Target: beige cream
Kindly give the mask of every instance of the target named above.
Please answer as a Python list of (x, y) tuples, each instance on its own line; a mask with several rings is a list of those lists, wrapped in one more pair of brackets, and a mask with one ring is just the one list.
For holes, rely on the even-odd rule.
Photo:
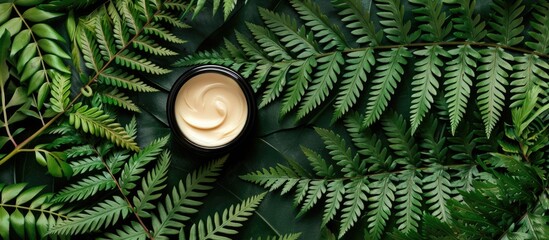
[(243, 129), (247, 119), (248, 111), (246, 98), (241, 88), (235, 80), (222, 74), (216, 73), (202, 73), (191, 78), (181, 88), (177, 96), (174, 109), (176, 116), (177, 123), (183, 134), (191, 141), (199, 145), (209, 147), (221, 146), (236, 138)]

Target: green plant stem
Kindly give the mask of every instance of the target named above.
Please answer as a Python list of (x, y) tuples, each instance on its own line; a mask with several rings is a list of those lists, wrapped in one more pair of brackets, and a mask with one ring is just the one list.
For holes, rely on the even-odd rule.
[(44, 73), (46, 81), (46, 82), (50, 83), (48, 75), (46, 71), (47, 70), (42, 53), (38, 45), (38, 42), (30, 26), (19, 11), (14, 3), (12, 3), (12, 7), (15, 11), (19, 17), (22, 21), (26, 28), (30, 31), (30, 35), (32, 38), (32, 39), (36, 45), (37, 52), (41, 61), (42, 68), (45, 72)]
[[(15, 141), (11, 133), (9, 126), (7, 115), (6, 103), (5, 98), (6, 98), (5, 94), (4, 83), (0, 83), (1, 84), (0, 88), (2, 101), (2, 109), (4, 121), (4, 126), (6, 130), (8, 137), (15, 147), (19, 146), (18, 145)], [(2, 162), (0, 159), (0, 164), (1, 166)]]
[(154, 238), (143, 221), (139, 216), (135, 208), (127, 197), (124, 193), (124, 192), (118, 181), (112, 172), (110, 168), (103, 158), (101, 157), (102, 162), (106, 169), (109, 174), (113, 180), (124, 199), (134, 214), (140, 224), (146, 233), (149, 239), (154, 240)]
[(48, 214), (63, 218), (66, 220), (70, 218), (69, 217), (65, 215), (61, 214), (48, 210), (39, 209), (22, 206), (10, 204), (0, 204), (1, 207), (6, 207), (18, 209), (22, 209), (32, 211), (40, 212), (44, 213), (48, 213)]

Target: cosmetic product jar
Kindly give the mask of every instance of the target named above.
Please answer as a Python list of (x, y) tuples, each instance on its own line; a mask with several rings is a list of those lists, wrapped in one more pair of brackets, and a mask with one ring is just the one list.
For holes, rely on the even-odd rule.
[(219, 156), (233, 151), (245, 142), (254, 126), (257, 109), (253, 92), (249, 84), (241, 75), (229, 68), (217, 65), (200, 65), (191, 68), (181, 75), (172, 88), (168, 97), (167, 110), (168, 121), (174, 137), (183, 147), (199, 155), (212, 156)]

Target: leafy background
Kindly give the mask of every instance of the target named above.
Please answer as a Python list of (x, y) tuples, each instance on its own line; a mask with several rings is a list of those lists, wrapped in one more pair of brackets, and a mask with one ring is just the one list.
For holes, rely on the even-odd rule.
[[(309, 166), (299, 146), (304, 145), (320, 152), (324, 146), (313, 127), (332, 128), (336, 133), (345, 134), (342, 124), (331, 125), (332, 114), (327, 107), (297, 123), (291, 117), (279, 118), (280, 100), (259, 110), (257, 130), (247, 146), (240, 151), (231, 155), (214, 187), (210, 192), (198, 214), (193, 217), (194, 220), (203, 219), (214, 212), (222, 210), (251, 196), (264, 192), (262, 187), (240, 180), (239, 176), (261, 169), (274, 166), (278, 163), (287, 164), (286, 160), (295, 160), (303, 166)], [(220, 12), (212, 18), (209, 9), (196, 16), (194, 20), (187, 19), (193, 28), (183, 30), (176, 34), (190, 42), (175, 46), (183, 55), (216, 48), (223, 45), (223, 37), (234, 40), (234, 29), (245, 32), (245, 21), (259, 23), (258, 6), (278, 12), (285, 12), (297, 18), (287, 1), (260, 1), (248, 0), (246, 4), (239, 3), (233, 12), (225, 22)], [(302, 232), (303, 239), (320, 239), (320, 222), (322, 218), (322, 208), (317, 209), (296, 219), (299, 210), (293, 207), (292, 195), (267, 194), (257, 211), (234, 238), (245, 239), (252, 237), (298, 232)], [(157, 138), (167, 135), (170, 131), (165, 114), (165, 105), (170, 88), (185, 68), (176, 68), (172, 73), (158, 77), (151, 77), (153, 86), (161, 90), (156, 93), (142, 93), (132, 96), (142, 112), (136, 115), (139, 124), (138, 143), (142, 146)], [(20, 154), (17, 161), (11, 161), (0, 168), (0, 180), (5, 183), (28, 182), (32, 185), (48, 184), (51, 191), (57, 190), (66, 182), (58, 179), (53, 179), (44, 173), (44, 168), (38, 165), (32, 155)], [(181, 150), (172, 140), (170, 148), (173, 155), (169, 173), (169, 185), (174, 185), (184, 176), (209, 160)], [(406, 112), (409, 108), (409, 97), (412, 89), (400, 87), (393, 103), (399, 112)], [(335, 10), (328, 1), (318, 1), (321, 8), (330, 19), (339, 19)], [(477, 10), (484, 17), (488, 15), (489, 1), (477, 1)], [(362, 238), (360, 226), (346, 235), (349, 239)], [(413, 68), (412, 64), (408, 64), (402, 81), (412, 78)], [(180, 57), (162, 58), (167, 66)], [(131, 116), (121, 116), (122, 121), (128, 121)], [(361, 1), (366, 5), (371, 5), (371, 1)], [(406, 9), (411, 9), (410, 3), (405, 3)], [(411, 11), (406, 11), (406, 18), (410, 17)], [(357, 109), (365, 109), (360, 104)]]

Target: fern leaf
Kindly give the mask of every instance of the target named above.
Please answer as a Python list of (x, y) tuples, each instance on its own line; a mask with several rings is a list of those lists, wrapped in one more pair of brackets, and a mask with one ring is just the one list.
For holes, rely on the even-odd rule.
[(119, 69), (110, 68), (100, 73), (98, 78), (98, 82), (104, 84), (112, 86), (125, 88), (133, 91), (146, 92), (154, 92), (158, 91), (158, 90), (144, 83), (138, 78), (123, 71)]
[(377, 59), (382, 65), (376, 66), (376, 71), (375, 78), (372, 82), (373, 85), (370, 92), (370, 96), (367, 102), (366, 115), (364, 119), (364, 126), (366, 127), (370, 126), (379, 119), (386, 108), (394, 93), (398, 83), (399, 83), (404, 72), (403, 66), (407, 64), (406, 58), (412, 57), (412, 55), (405, 47), (401, 47), (397, 48), (394, 48), (390, 51), (380, 52), (381, 58)]
[(299, 213), (297, 215), (298, 219), (300, 217), (312, 208), (325, 193), (326, 191), (326, 180), (314, 180), (310, 182), (308, 190), (301, 209)]
[(178, 53), (174, 51), (167, 48), (161, 46), (157, 43), (156, 43), (152, 40), (144, 36), (140, 36), (132, 42), (133, 46), (134, 47), (140, 50), (159, 56), (174, 56), (178, 55)]
[(480, 54), (469, 45), (461, 45), (456, 49), (451, 49), (448, 53), (456, 58), (447, 63), (444, 85), (445, 85), (445, 96), (447, 104), (448, 104), (451, 129), (452, 134), (455, 134), (457, 127), (466, 111), (467, 105), (471, 90), (472, 82), (471, 78), (475, 76), (474, 70), (477, 66), (475, 60), (480, 58)]
[(98, 238), (101, 239), (105, 239), (103, 240), (111, 239), (115, 239), (136, 240), (143, 240), (147, 239), (147, 234), (144, 230), (143, 227), (137, 222), (133, 221), (132, 220), (131, 225), (125, 225), (121, 227), (116, 229), (116, 233), (107, 233), (105, 234), (105, 238)]
[(212, 239), (228, 239), (225, 235), (233, 235), (239, 233), (234, 229), (242, 226), (242, 222), (246, 221), (263, 199), (266, 193), (264, 193), (250, 197), (239, 204), (231, 206), (227, 209), (224, 210), (220, 217), (218, 213), (215, 213), (213, 217), (209, 216), (205, 221), (199, 221), (198, 224), (193, 224), (190, 229), (188, 236), (188, 239), (192, 240), (201, 239), (199, 240)]
[(539, 56), (531, 54), (527, 54), (523, 56), (518, 56), (513, 59), (518, 63), (513, 65), (513, 70), (515, 71), (510, 77), (514, 79), (511, 83), (512, 88), (510, 92), (512, 93), (511, 99), (513, 103), (509, 106), (513, 108), (521, 106), (527, 96), (527, 94), (534, 86), (538, 86), (543, 89), (547, 89), (549, 86), (549, 75), (546, 70), (549, 70), (549, 64), (545, 61), (539, 59)]
[(108, 173), (104, 172), (100, 174), (89, 176), (74, 183), (61, 190), (51, 201), (56, 203), (63, 202), (72, 202), (81, 200), (86, 199), (100, 191), (104, 191), (114, 189), (116, 185), (111, 176)]
[(161, 196), (160, 191), (165, 188), (166, 184), (167, 174), (170, 163), (170, 159), (171, 157), (168, 151), (164, 151), (156, 164), (155, 168), (148, 172), (146, 177), (142, 181), (142, 186), (141, 190), (138, 190), (136, 196), (134, 196), (133, 201), (135, 211), (139, 216), (144, 217), (149, 217), (152, 215), (147, 211), (156, 208), (150, 201), (157, 199)]
[(65, 152), (67, 155), (67, 159), (85, 156), (89, 156), (93, 154), (94, 153), (94, 149), (89, 145), (82, 145), (80, 146), (76, 145), (65, 151)]
[(366, 179), (357, 179), (346, 184), (345, 185), (345, 199), (343, 203), (344, 207), (342, 211), (343, 212), (341, 221), (339, 234), (339, 238), (342, 238), (349, 229), (357, 222), (359, 217), (361, 216), (365, 206), (364, 204), (368, 199), (365, 193), (370, 191), (367, 184)]
[(410, 0), (411, 3), (419, 4), (422, 7), (414, 8), (412, 11), (420, 16), (416, 16), (416, 20), (419, 22), (425, 22), (417, 27), (425, 32), (421, 37), (424, 40), (430, 42), (442, 42), (452, 29), (452, 24), (450, 21), (445, 27), (446, 13), (442, 11), (443, 1), (427, 0)]
[(530, 22), (532, 27), (534, 31), (530, 31), (529, 34), (533, 38), (538, 42), (526, 42), (526, 45), (531, 48), (540, 53), (546, 54), (549, 53), (549, 26), (547, 26), (549, 23), (549, 16), (546, 14), (549, 10), (549, 2), (544, 1), (537, 4), (535, 8), (537, 10), (533, 14), (535, 21)]
[(294, 200), (293, 202), (296, 207), (300, 205), (298, 204), (301, 204), (307, 195), (308, 190), (310, 183), (311, 180), (309, 179), (302, 179), (304, 180), (299, 180), (297, 184), (296, 195), (294, 196)]
[(387, 148), (383, 146), (381, 141), (375, 134), (371, 132), (369, 128), (362, 130), (362, 126), (361, 124), (363, 117), (357, 113), (351, 115), (345, 119), (345, 127), (351, 138), (355, 147), (357, 148), (360, 155), (365, 157), (364, 161), (373, 164), (368, 169), (369, 172), (377, 172), (380, 170), (390, 171), (394, 169), (393, 161), (391, 156), (387, 156)]
[(316, 133), (322, 138), (325, 144), (326, 149), (330, 150), (329, 154), (333, 157), (331, 158), (336, 161), (336, 164), (343, 167), (342, 172), (345, 173), (345, 177), (350, 177), (363, 176), (366, 170), (365, 167), (365, 162), (360, 160), (358, 154), (353, 156), (350, 148), (346, 146), (345, 140), (339, 135), (330, 130), (319, 128), (315, 128)]
[(101, 228), (116, 224), (121, 218), (125, 218), (129, 213), (131, 211), (123, 198), (117, 196), (113, 196), (112, 199), (105, 200), (99, 203), (91, 209), (89, 209), (72, 217), (67, 220), (61, 222), (50, 229), (49, 233), (57, 235), (71, 235), (89, 233), (101, 229)]
[(144, 33), (156, 36), (169, 42), (177, 44), (182, 44), (186, 42), (185, 40), (179, 38), (165, 29), (165, 28), (160, 26), (156, 24), (151, 24), (151, 25), (147, 27), (143, 27)]
[(376, 32), (374, 23), (370, 19), (370, 13), (364, 7), (361, 1), (357, 0), (332, 0), (333, 5), (340, 10), (338, 13), (342, 18), (342, 21), (345, 22), (348, 29), (352, 29), (351, 33), (359, 38), (355, 41), (360, 44), (368, 44), (371, 46), (377, 46), (381, 44), (382, 38), (382, 32), (380, 31)]
[(376, 6), (380, 11), (376, 13), (380, 17), (385, 20), (380, 20), (380, 24), (384, 27), (383, 32), (385, 32), (387, 38), (391, 41), (396, 43), (405, 44), (413, 42), (418, 38), (420, 34), (420, 29), (412, 33), (409, 33), (411, 29), (411, 21), (406, 21), (404, 18), (404, 6), (402, 5), (400, 0), (376, 0)]
[(333, 89), (334, 85), (338, 79), (338, 76), (341, 71), (339, 66), (343, 64), (344, 60), (340, 52), (335, 52), (335, 53), (322, 57), (317, 60), (319, 66), (318, 67), (313, 79), (312, 84), (307, 91), (304, 101), (301, 104), (297, 114), (297, 119), (300, 119), (304, 117), (310, 112), (321, 104), (329, 94), (329, 90)]
[(442, 165), (438, 164), (433, 164), (430, 168), (426, 170), (428, 176), (423, 179), (423, 189), (425, 192), (426, 201), (424, 202), (429, 206), (429, 210), (432, 214), (434, 216), (444, 222), (448, 222), (450, 220), (450, 216), (447, 201), (451, 198), (450, 194), (452, 193), (450, 187), (452, 185), (450, 182), (450, 176), (444, 169)]
[(100, 54), (105, 58), (102, 60), (108, 61), (109, 59), (113, 59), (116, 54), (117, 49), (114, 44), (114, 39), (111, 30), (113, 27), (106, 19), (102, 18), (102, 19), (95, 21), (95, 36), (97, 40), (99, 49), (100, 49)]
[(319, 6), (310, 0), (301, 1), (295, 0), (290, 0), (291, 3), (298, 13), (300, 15), (301, 19), (305, 21), (305, 25), (311, 28), (313, 32), (315, 32), (314, 36), (318, 39), (318, 42), (325, 45), (323, 49), (324, 51), (334, 48), (339, 51), (340, 51), (349, 47), (345, 39), (343, 34), (336, 25), (332, 24), (326, 15), (321, 11)]
[(506, 91), (505, 87), (508, 83), (507, 79), (509, 76), (507, 72), (512, 70), (512, 67), (509, 62), (513, 60), (513, 56), (506, 52), (501, 48), (488, 48), (480, 51), (482, 57), (480, 60), (481, 64), (478, 68), (477, 71), (482, 73), (477, 77), (477, 94), (478, 92), (477, 102), (484, 121), (486, 135), (489, 137), (493, 129), (498, 121), (504, 106), (505, 96), (504, 94)]
[(275, 34), (268, 29), (251, 23), (245, 23), (257, 42), (268, 56), (271, 57), (274, 62), (278, 62), (293, 59), (289, 53), (284, 46), (278, 39)]
[(364, 85), (367, 79), (367, 74), (371, 72), (371, 67), (375, 65), (375, 61), (373, 49), (369, 48), (363, 51), (358, 51), (347, 54), (346, 64), (348, 64), (345, 70), (346, 72), (343, 76), (342, 86), (340, 87), (339, 92), (334, 105), (335, 110), (332, 119), (332, 123), (344, 115), (353, 106), (354, 106), (361, 94), (364, 88)]
[(298, 61), (294, 63), (294, 67), (289, 71), (291, 75), (291, 79), (288, 83), (288, 88), (283, 100), (281, 110), (281, 115), (283, 116), (293, 109), (301, 100), (303, 96), (311, 81), (311, 73), (313, 69), (317, 65), (315, 58), (311, 57), (303, 61)]
[(279, 97), (284, 88), (286, 84), (286, 77), (287, 73), (292, 65), (289, 63), (281, 63), (273, 66), (274, 69), (267, 75), (273, 77), (269, 80), (270, 84), (267, 87), (264, 93), (261, 101), (259, 105), (259, 109), (264, 107), (275, 99)]
[(102, 169), (104, 166), (100, 158), (95, 156), (87, 158), (86, 158), (79, 161), (74, 161), (70, 162), (71, 167), (73, 170), (73, 175), (76, 175), (88, 172), (90, 172), (94, 170)]
[(69, 104), (70, 91), (71, 83), (69, 77), (61, 75), (56, 72), (51, 72), (53, 81), (51, 89), (51, 96), (50, 101), (52, 110), (59, 113), (66, 111)]
[(195, 209), (203, 203), (196, 199), (207, 195), (203, 192), (212, 188), (209, 184), (213, 183), (218, 175), (226, 159), (226, 157), (216, 160), (215, 160), (193, 172), (187, 175), (186, 179), (179, 182), (178, 186), (174, 186), (169, 197), (167, 197), (164, 203), (160, 203), (157, 205), (158, 215), (152, 215), (152, 223), (153, 227), (152, 232), (153, 238), (158, 239), (162, 238), (167, 239), (166, 235), (173, 235), (178, 234), (180, 230), (183, 226), (183, 222), (189, 220), (189, 214), (195, 213), (199, 210)]
[(320, 177), (324, 177), (326, 178), (333, 177), (334, 171), (333, 166), (325, 161), (321, 155), (308, 148), (301, 146), (302, 151), (309, 161), (314, 170), (316, 175)]
[(147, 60), (141, 56), (133, 52), (125, 51), (120, 54), (115, 56), (115, 62), (121, 65), (132, 69), (133, 70), (137, 70), (153, 74), (160, 75), (169, 73), (172, 70), (165, 69), (158, 66), (150, 61)]
[(289, 16), (284, 14), (280, 15), (260, 7), (259, 12), (265, 23), (277, 36), (281, 37), (280, 41), (284, 43), (286, 47), (290, 49), (293, 53), (297, 54), (297, 58), (306, 58), (318, 54), (318, 48), (316, 42), (314, 41), (311, 33), (307, 33), (304, 27), (298, 28), (296, 23)]
[(108, 92), (99, 93), (99, 95), (103, 103), (104, 103), (116, 106), (121, 107), (127, 110), (135, 112), (140, 112), (140, 110), (138, 106), (133, 103), (129, 97), (122, 92), (119, 92), (116, 88)]
[(187, 24), (178, 19), (173, 14), (165, 13), (160, 13), (162, 14), (157, 14), (153, 16), (154, 20), (158, 21), (162, 21), (171, 25), (178, 28), (189, 28), (191, 27)]
[(467, 40), (465, 41), (481, 42), (487, 34), (487, 30), (485, 30), (486, 24), (481, 18), (480, 14), (473, 14), (476, 6), (476, 0), (452, 0), (448, 3), (459, 4), (459, 7), (452, 8), (451, 11), (453, 13), (460, 14), (460, 17), (451, 18), (454, 23), (454, 27), (456, 31), (453, 33), (457, 38)]
[(103, 137), (122, 147), (136, 151), (140, 150), (137, 144), (125, 131), (115, 120), (98, 108), (94, 107), (90, 108), (84, 104), (80, 106), (75, 106), (75, 111), (69, 115), (69, 123), (73, 125), (77, 129), (81, 128), (84, 132), (93, 134), (99, 137)]
[(398, 218), (396, 222), (400, 231), (404, 233), (412, 232), (416, 232), (421, 218), (422, 189), (421, 188), (422, 183), (417, 171), (412, 169), (404, 171), (400, 177), (403, 181), (397, 185), (396, 196), (397, 194), (396, 202), (399, 204), (394, 207), (397, 211), (395, 215)]
[(435, 97), (437, 94), (437, 90), (439, 86), (438, 77), (439, 79), (442, 75), (440, 68), (443, 64), (442, 60), (439, 57), (440, 55), (445, 56), (449, 55), (443, 48), (438, 45), (424, 47), (426, 48), (414, 52), (415, 55), (425, 57), (414, 64), (416, 66), (415, 70), (417, 73), (413, 76), (412, 86), (412, 98), (410, 112), (412, 134), (416, 131), (424, 117), (431, 107)]
[(412, 166), (416, 166), (419, 162), (419, 158), (418, 147), (413, 138), (411, 132), (411, 128), (407, 128), (406, 122), (402, 116), (396, 113), (389, 113), (388, 116), (382, 119), (382, 123), (383, 129), (386, 135), (389, 146), (399, 158), (395, 159), (396, 162), (405, 165)]
[[(301, 235), (301, 233), (295, 233), (293, 234), (288, 234), (276, 237), (274, 236), (270, 236), (264, 239), (267, 240), (298, 240)], [(260, 237), (255, 240), (262, 240), (262, 238)]]
[(299, 181), (299, 175), (294, 171), (290, 168), (282, 165), (278, 165), (278, 166), (248, 174), (239, 177), (242, 179), (257, 184), (269, 189), (269, 191), (273, 191), (284, 185), (286, 190), (288, 191), (297, 184), (297, 181)]
[(335, 180), (328, 183), (327, 189), (326, 200), (323, 217), (322, 218), (322, 222), (321, 226), (325, 226), (329, 221), (333, 220), (341, 206), (345, 192), (345, 186), (343, 180)]
[(492, 20), (487, 23), (495, 30), (495, 33), (488, 33), (487, 36), (491, 39), (499, 43), (507, 46), (511, 46), (519, 44), (525, 38), (522, 36), (520, 36), (524, 28), (522, 24), (523, 19), (522, 14), (525, 7), (522, 3), (522, 0), (514, 1), (511, 2), (503, 0), (494, 0), (491, 6), (495, 14), (492, 14)]
[(96, 71), (94, 72), (99, 72), (103, 67), (105, 63), (99, 53), (99, 49), (95, 40), (91, 37), (91, 33), (87, 31), (82, 29), (79, 33), (78, 38), (78, 44), (80, 47), (83, 54), (83, 57), (85, 61), (85, 66), (90, 69)]
[(152, 161), (161, 153), (162, 149), (167, 143), (169, 138), (166, 135), (165, 137), (156, 139), (152, 142), (146, 147), (142, 149), (137, 153), (134, 154), (126, 164), (125, 164), (119, 179), (119, 183), (122, 190), (125, 191), (124, 194), (127, 195), (128, 191), (136, 187), (136, 185), (134, 182), (141, 178), (139, 175), (145, 171), (145, 167), (148, 163)]
[(242, 48), (242, 49), (244, 53), (250, 60), (260, 62), (258, 63), (270, 62), (268, 52), (264, 51), (261, 47), (251, 40), (246, 37), (245, 35), (238, 31), (235, 31), (236, 37), (238, 42)]
[(374, 202), (369, 205), (368, 219), (367, 220), (368, 224), (369, 232), (373, 237), (373, 239), (380, 239), (385, 229), (386, 224), (391, 214), (391, 210), (393, 203), (395, 199), (394, 192), (397, 190), (393, 182), (392, 183), (394, 177), (390, 174), (384, 174), (375, 178), (379, 178), (370, 184), (370, 191), (369, 193), (373, 195), (368, 201)]

